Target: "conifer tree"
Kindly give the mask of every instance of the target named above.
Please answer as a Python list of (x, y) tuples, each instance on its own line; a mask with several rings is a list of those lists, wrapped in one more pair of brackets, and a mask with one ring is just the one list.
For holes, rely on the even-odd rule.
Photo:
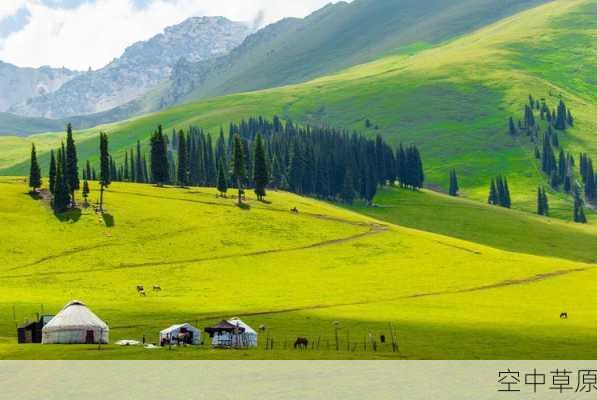
[(488, 204), (494, 205), (498, 205), (499, 201), (498, 202), (498, 197), (496, 184), (494, 179), (492, 179), (490, 185), (490, 189), (488, 201)]
[(100, 174), (99, 178), (100, 190), (100, 201), (99, 208), (100, 212), (104, 211), (103, 205), (104, 199), (104, 192), (106, 188), (110, 185), (112, 181), (111, 168), (111, 159), (108, 147), (109, 147), (107, 134), (100, 132)]
[(54, 150), (51, 150), (50, 153), (49, 179), (49, 189), (52, 194), (56, 193), (55, 192), (57, 169), (56, 160)]
[(243, 154), (243, 147), (240, 135), (236, 134), (234, 138), (233, 149), (232, 153), (233, 167), (233, 175), (235, 179), (238, 192), (238, 206), (242, 205), (243, 183), (246, 176), (246, 171), (244, 163), (245, 161), (245, 157)]
[(257, 134), (255, 145), (254, 166), (253, 172), (254, 176), (255, 193), (259, 201), (262, 201), (266, 194), (266, 188), (269, 183), (269, 173), (266, 160), (266, 156), (261, 134)]
[(151, 139), (151, 164), (152, 182), (160, 187), (166, 185), (170, 180), (170, 163), (168, 157), (167, 145), (161, 125), (160, 125), (157, 130), (153, 135)]
[(503, 191), (504, 189), (502, 206), (506, 208), (511, 208), (511, 197), (508, 182), (507, 177), (504, 177), (503, 180)]
[(87, 180), (95, 180), (95, 176), (92, 172), (92, 170), (91, 165), (89, 160), (87, 160), (86, 163), (85, 171), (86, 171)]
[(509, 122), (509, 131), (510, 135), (515, 136), (517, 135), (517, 130), (514, 121), (512, 117), (510, 117)]
[(66, 151), (66, 164), (65, 175), (68, 186), (70, 190), (72, 203), (75, 204), (75, 193), (80, 187), (78, 164), (78, 160), (77, 153), (72, 131), (72, 125), (69, 123), (67, 126)]
[(574, 190), (574, 214), (573, 218), (576, 223), (586, 224), (587, 220), (584, 211), (584, 203), (580, 191), (580, 189), (577, 184)]
[(450, 173), (450, 178), (449, 195), (454, 197), (458, 196), (459, 188), (456, 170), (454, 168)]
[(184, 133), (181, 129), (178, 134), (177, 147), (178, 145), (178, 155), (177, 159), (178, 163), (177, 174), (177, 182), (180, 187), (184, 187), (188, 186), (189, 182), (189, 161), (187, 151), (187, 141), (185, 137)]
[(29, 183), (28, 181), (29, 187), (32, 189), (32, 193), (36, 193), (41, 186), (42, 186), (41, 173), (37, 158), (35, 145), (32, 144), (30, 164)]
[(88, 207), (88, 199), (90, 192), (89, 185), (87, 180), (84, 180), (83, 184), (82, 195), (83, 199), (84, 197), (84, 207)]
[(350, 168), (347, 168), (345, 173), (344, 178), (341, 195), (341, 199), (348, 204), (353, 204), (355, 195), (354, 190), (354, 182), (352, 173)]
[(71, 201), (70, 196), (70, 192), (67, 181), (65, 159), (66, 157), (64, 145), (62, 145), (58, 152), (57, 159), (56, 186), (52, 205), (55, 213), (60, 213), (64, 212), (69, 208)]
[(562, 100), (560, 100), (557, 111), (556, 116), (554, 127), (559, 130), (564, 130), (566, 129), (567, 121), (567, 115), (568, 117), (567, 110), (565, 104)]
[(546, 193), (545, 188), (541, 187), (538, 188), (537, 209), (537, 213), (540, 215), (544, 216), (548, 216), (549, 214), (549, 205), (548, 198)]
[(584, 181), (585, 189), (585, 195), (588, 202), (592, 202), (597, 199), (597, 189), (595, 183), (595, 175), (593, 167), (592, 159), (589, 158), (586, 163), (586, 169)]
[(290, 164), (288, 174), (288, 183), (292, 192), (302, 194), (303, 172), (303, 159), (300, 148), (298, 142), (294, 142), (293, 146), (291, 163)]
[(221, 160), (219, 164), (218, 173), (218, 180), (217, 189), (222, 197), (226, 197), (227, 192), (228, 190), (228, 186), (226, 174), (226, 170), (225, 169), (223, 160)]

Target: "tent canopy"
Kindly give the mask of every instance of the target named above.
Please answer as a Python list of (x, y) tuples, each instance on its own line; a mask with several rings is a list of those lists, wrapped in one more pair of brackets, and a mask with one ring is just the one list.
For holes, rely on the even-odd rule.
[(81, 301), (72, 301), (66, 305), (63, 309), (44, 326), (42, 330), (43, 336), (43, 343), (101, 343), (108, 343), (109, 328), (107, 324), (98, 317)]
[(200, 344), (201, 334), (200, 330), (193, 326), (188, 323), (174, 325), (160, 332), (160, 343), (175, 342), (179, 339), (179, 333), (186, 332), (191, 334), (191, 336), (187, 338), (189, 344)]

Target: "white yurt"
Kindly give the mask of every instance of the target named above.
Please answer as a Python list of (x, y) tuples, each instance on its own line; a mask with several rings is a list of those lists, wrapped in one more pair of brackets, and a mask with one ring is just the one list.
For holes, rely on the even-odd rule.
[(42, 344), (109, 344), (109, 328), (107, 324), (96, 316), (85, 304), (79, 301), (72, 301), (65, 306), (62, 310), (43, 327), (42, 332)]
[(233, 318), (224, 321), (212, 328), (206, 328), (206, 332), (208, 332), (212, 338), (212, 347), (218, 347), (251, 348), (257, 347), (257, 332), (243, 321), (238, 318)]
[(185, 324), (174, 325), (160, 332), (160, 345), (177, 344), (182, 344), (199, 345), (201, 342), (201, 334), (200, 330), (193, 326), (187, 323), (183, 323)]

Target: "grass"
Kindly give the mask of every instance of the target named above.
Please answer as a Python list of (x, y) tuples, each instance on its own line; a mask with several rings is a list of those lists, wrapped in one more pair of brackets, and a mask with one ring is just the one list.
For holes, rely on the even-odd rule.
[[(552, 107), (562, 96), (576, 116), (576, 126), (560, 136), (565, 149), (575, 155), (581, 151), (597, 155), (597, 141), (593, 133), (597, 127), (593, 70), (597, 57), (590, 43), (596, 29), (595, 2), (587, 0), (559, 0), (525, 11), (443, 45), (409, 54), (390, 56), (306, 83), (281, 88), (228, 96), (184, 105), (138, 118), (79, 132), (77, 136), (81, 160), (97, 161), (97, 135), (100, 130), (108, 132), (113, 156), (118, 159), (140, 139), (146, 147), (148, 138), (159, 123), (167, 130), (196, 124), (214, 133), (230, 122), (257, 115), (270, 116), (277, 114), (303, 123), (325, 124), (357, 131), (370, 136), (381, 134), (392, 144), (415, 142), (421, 147), (425, 163), (428, 185), (446, 189), (450, 169), (457, 168), (464, 196), (485, 202), (490, 178), (500, 174), (507, 175), (513, 191), (514, 208), (534, 211), (536, 186), (547, 184), (533, 156), (534, 146), (527, 138), (513, 138), (508, 135), (507, 118), (512, 115), (518, 118), (530, 92), (537, 98), (545, 97)], [(51, 133), (22, 138), (0, 138), (0, 173), (7, 175), (22, 175), (26, 173), (30, 142), (39, 142), (40, 163), (47, 166), (49, 147), (57, 147), (64, 134)], [(568, 219), (572, 211), (572, 199), (563, 193), (552, 193), (551, 200), (557, 218)], [(380, 130), (365, 129), (364, 122), (368, 117)]]
[(593, 263), (597, 263), (597, 249), (593, 244), (597, 242), (597, 229), (593, 224), (585, 225), (532, 215), (527, 213), (496, 207), (462, 198), (455, 198), (442, 194), (426, 190), (417, 192), (395, 188), (383, 188), (374, 199), (375, 207), (368, 207), (362, 204), (355, 204), (350, 209), (377, 219), (398, 225), (420, 230), (454, 237), (509, 251)]
[[(21, 178), (0, 179), (0, 210), (3, 238), (0, 254), (0, 359), (73, 359), (220, 358), (245, 359), (312, 358), (319, 359), (420, 358), (444, 359), (579, 358), (596, 355), (589, 343), (595, 340), (592, 306), (581, 297), (589, 292), (594, 265), (579, 261), (572, 250), (567, 260), (511, 252), (484, 245), (387, 223), (332, 205), (280, 192), (269, 194), (270, 205), (249, 198), (247, 209), (236, 208), (234, 200), (217, 198), (211, 188), (158, 188), (146, 185), (113, 184), (105, 197), (111, 224), (89, 210), (71, 218), (57, 218), (43, 201), (30, 199)], [(150, 351), (109, 345), (102, 352), (91, 346), (55, 346), (17, 345), (13, 307), (18, 321), (33, 317), (43, 307), (45, 312), (56, 312), (71, 299), (81, 299), (111, 325), (111, 340), (146, 337), (155, 343), (159, 330), (174, 323), (188, 321), (204, 327), (225, 317), (240, 316), (255, 327), (265, 324), (278, 345), (274, 350), (216, 351), (206, 348)], [(388, 335), (390, 322), (399, 332), (400, 353), (392, 353), (388, 344), (376, 353), (364, 352), (363, 343), (369, 332)], [(320, 343), (319, 351), (296, 352), (288, 346), (299, 335)], [(160, 284), (164, 290), (141, 298), (134, 289), (139, 285)], [(335, 351), (333, 320), (340, 322), (340, 353)], [(511, 211), (513, 232), (518, 218), (526, 225), (525, 215)], [(572, 315), (566, 324), (557, 318), (564, 309)], [(91, 200), (97, 200), (97, 187), (93, 182)], [(288, 211), (295, 206), (301, 211), (296, 215)], [(577, 240), (588, 240), (579, 232)]]

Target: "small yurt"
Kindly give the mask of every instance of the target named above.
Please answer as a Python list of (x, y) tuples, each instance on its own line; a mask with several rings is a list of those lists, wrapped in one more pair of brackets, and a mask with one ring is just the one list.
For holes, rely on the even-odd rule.
[(171, 344), (178, 344), (199, 345), (201, 342), (201, 334), (200, 330), (193, 326), (187, 323), (178, 325), (174, 325), (160, 332), (160, 345), (164, 346)]
[(250, 348), (257, 347), (257, 332), (248, 325), (238, 318), (231, 318), (233, 319), (221, 321), (217, 326), (204, 329), (212, 339), (212, 346), (223, 348), (229, 347), (240, 348)]
[(66, 305), (63, 309), (44, 326), (42, 330), (42, 344), (108, 344), (109, 340), (109, 328), (107, 324), (96, 316), (85, 304), (79, 301), (72, 301)]

